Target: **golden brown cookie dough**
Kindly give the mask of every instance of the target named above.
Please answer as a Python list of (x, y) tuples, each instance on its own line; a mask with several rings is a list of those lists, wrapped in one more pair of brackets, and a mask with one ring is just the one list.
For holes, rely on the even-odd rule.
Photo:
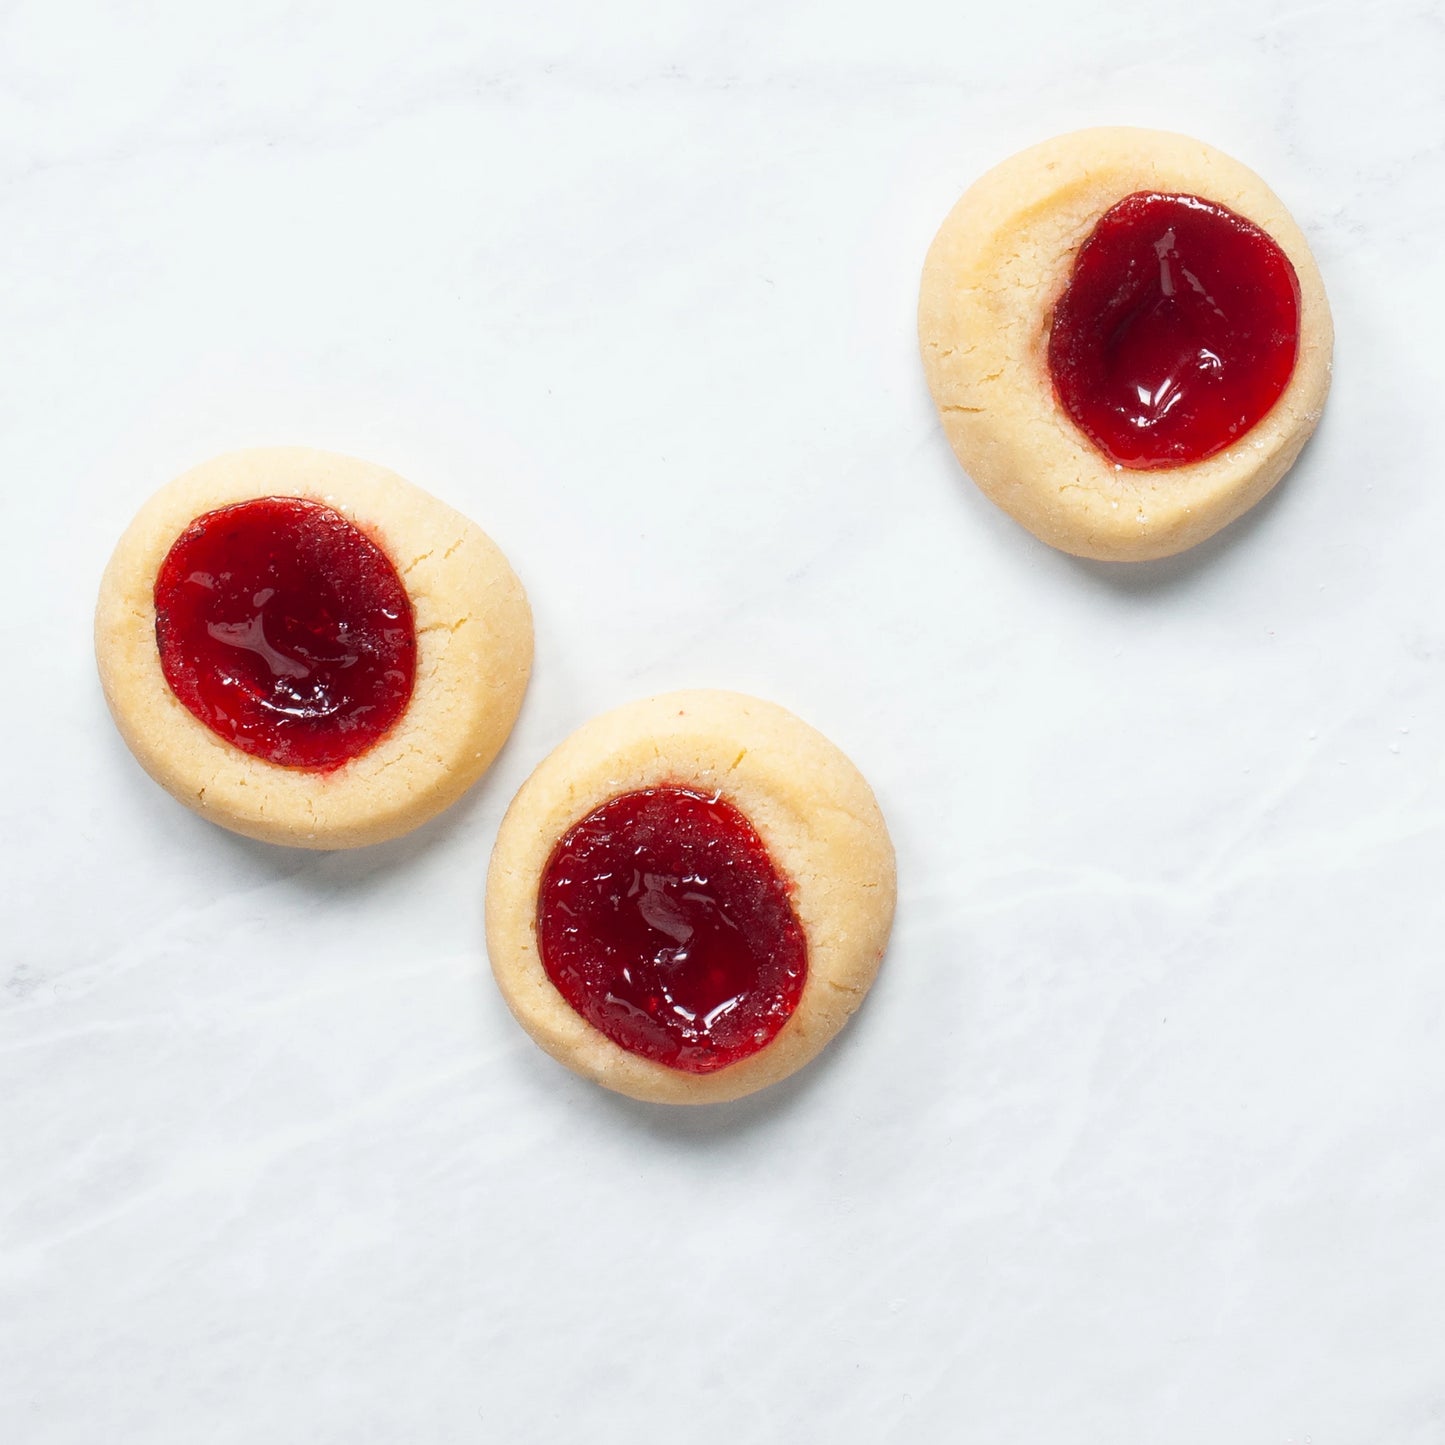
[[(250, 450), (219, 457), (183, 475), (150, 498), (119, 541), (102, 580), (95, 622), (96, 655), (105, 696), (124, 740), (149, 774), (179, 800), (219, 825), (262, 841), (319, 849), (354, 847), (390, 839), (415, 828), (459, 798), (484, 773), (513, 727), (528, 679), (532, 656), (532, 619), (522, 586), (498, 548), (473, 522), (383, 467), (319, 450), (279, 448)], [(295, 497), (325, 503), (361, 529), (392, 561), (412, 602), (417, 644), (415, 685), (399, 721), (370, 749), (331, 772), (285, 767), (242, 752), (205, 726), (176, 697), (165, 680), (156, 640), (155, 581), (168, 550), (194, 518), (219, 508), (260, 497)]]
[[(840, 749), (792, 714), (771, 703), (724, 691), (685, 691), (644, 699), (595, 718), (560, 745), (524, 784), (503, 820), (488, 875), (486, 914), (488, 951), (498, 984), (512, 1012), (542, 1049), (584, 1077), (633, 1098), (672, 1103), (703, 1103), (734, 1099), (779, 1081), (811, 1060), (848, 1020), (875, 978), (891, 927), (896, 893), (894, 854), (885, 824), (868, 784)], [(721, 796), (747, 816), (781, 875), (795, 886), (791, 901), (806, 938), (808, 967), (800, 1002), (775, 1038), (758, 1052), (711, 1074), (690, 1074), (633, 1054), (611, 1041), (573, 1010), (543, 969), (537, 942), (537, 901), (540, 882), (556, 844), (579, 820), (618, 795), (667, 784)]]
[[(1321, 276), (1301, 232), (1273, 192), (1247, 167), (1203, 143), (1167, 132), (1101, 127), (1055, 138), (1006, 160), (975, 183), (951, 211), (931, 245), (924, 267), (919, 307), (919, 335), (927, 379), (954, 453), (983, 492), (1041, 539), (1066, 552), (1103, 560), (1133, 561), (1172, 555), (1203, 541), (1257, 503), (1288, 470), (1317, 423), (1329, 388), (1333, 330)], [(1282, 396), (1261, 421), (1224, 450), (1193, 464), (1152, 471), (1125, 470), (1108, 459), (1076, 426), (1055, 397), (1046, 357), (1053, 306), (1069, 279), (1076, 253), (1104, 213), (1125, 196), (1140, 191), (1193, 194), (1227, 207), (1267, 232), (1293, 263), (1302, 293), (1296, 367)]]

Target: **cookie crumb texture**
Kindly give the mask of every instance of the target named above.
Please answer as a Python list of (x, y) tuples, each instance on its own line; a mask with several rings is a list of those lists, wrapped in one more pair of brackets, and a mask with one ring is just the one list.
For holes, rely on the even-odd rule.
[[(297, 448), (247, 450), (208, 461), (169, 484), (147, 502), (120, 540), (103, 577), (94, 623), (97, 662), (106, 699), (122, 737), (145, 770), (177, 799), (222, 827), (268, 842), (315, 849), (347, 848), (384, 841), (409, 832), (457, 800), (488, 768), (515, 723), (530, 672), (533, 646), (531, 617), (524, 591), (505, 558), (481, 529), (448, 506), (384, 468), (336, 454)], [(261, 498), (293, 498), (330, 508), (357, 528), (391, 560), (410, 600), (415, 636), (415, 676), (409, 700), (397, 720), (360, 754), (327, 769), (285, 766), (237, 748), (194, 715), (167, 683), (157, 642), (156, 580), (176, 540), (201, 516)]]
[[(545, 1051), (587, 1079), (634, 1098), (667, 1103), (707, 1103), (735, 1099), (782, 1080), (814, 1058), (856, 1010), (876, 975), (891, 929), (896, 893), (895, 857), (883, 818), (867, 782), (838, 747), (785, 709), (741, 694), (692, 690), (645, 699), (592, 719), (547, 757), (520, 790), (502, 823), (487, 878), (486, 925), (490, 962), (505, 1001), (524, 1028)], [(610, 802), (650, 790), (682, 789), (703, 798), (720, 798), (748, 820), (785, 885), (806, 946), (806, 973), (800, 995), (786, 1020), (763, 1046), (725, 1065), (699, 1072), (669, 1066), (618, 1045), (573, 1008), (549, 977), (539, 950), (539, 895), (559, 842)]]
[[(1075, 555), (1109, 561), (1146, 561), (1184, 551), (1213, 535), (1262, 499), (1291, 466), (1320, 418), (1329, 386), (1334, 332), (1321, 277), (1302, 233), (1273, 192), (1247, 167), (1201, 142), (1170, 133), (1128, 128), (1100, 128), (1058, 137), (1006, 160), (971, 186), (946, 218), (926, 257), (920, 294), (919, 335), (925, 373), (948, 439), (960, 463), (987, 496), (1046, 543)], [(1069, 286), (1076, 259), (1103, 217), (1126, 198), (1143, 193), (1201, 198), (1250, 222), (1283, 251), (1299, 282), (1298, 350), (1288, 382), (1265, 415), (1222, 449), (1190, 463), (1134, 471), (1108, 455), (1081, 430), (1057, 396), (1048, 358), (1055, 307)]]

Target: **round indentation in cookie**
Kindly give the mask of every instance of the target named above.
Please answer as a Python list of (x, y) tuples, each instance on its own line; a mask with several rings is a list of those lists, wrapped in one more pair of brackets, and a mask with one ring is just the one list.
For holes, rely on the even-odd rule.
[(769, 1044), (797, 1007), (807, 973), (806, 944), (785, 883), (748, 819), (720, 794), (704, 795), (686, 787), (663, 785), (621, 794), (588, 813), (568, 830), (551, 854), (539, 887), (537, 913), (540, 956), (547, 975), (574, 1010), (621, 1048), (684, 1072), (707, 1074), (745, 1058)]
[(321, 451), (279, 447), (235, 453), (198, 466), (151, 497), (122, 537), (102, 578), (94, 635), (104, 693), (121, 734), (143, 767), (178, 799), (223, 827), (266, 841), (315, 848), (356, 847), (404, 834), (455, 801), (489, 766), (515, 722), (530, 671), (533, 633), (525, 593), (505, 558), (480, 527), (383, 467)]
[(1305, 239), (1276, 196), (1246, 166), (1197, 141), (1164, 132), (1120, 128), (1090, 130), (1055, 138), (1007, 160), (974, 184), (946, 218), (927, 254), (920, 295), (919, 332), (925, 372), (949, 442), (965, 470), (993, 501), (1049, 544), (1080, 556), (1121, 561), (1164, 557), (1198, 544), (1257, 503), (1290, 468), (1317, 423), (1328, 391), (1333, 333), (1322, 281)]
[(739, 694), (695, 690), (646, 699), (595, 718), (560, 745), (525, 782), (503, 821), (487, 878), (487, 941), (493, 970), (508, 1006), (538, 1044), (577, 1072), (617, 1092), (660, 1102), (699, 1103), (737, 1098), (784, 1078), (813, 1058), (847, 1021), (875, 977), (891, 926), (896, 888), (893, 850), (868, 783), (836, 746), (784, 708)]
[(1203, 461), (1246, 434), (1271, 410), (1287, 386), (1298, 353), (1300, 287), (1286, 253), (1261, 229), (1228, 209), (1198, 197), (1140, 192), (1125, 198), (1106, 212), (1080, 248), (1067, 283), (1054, 308), (1049, 341), (1049, 369), (1057, 395), (1076, 425), (1114, 462), (1139, 471)]
[(363, 532), (330, 506), (296, 497), (265, 497), (220, 508), (196, 518), (173, 544), (159, 570), (154, 589), (157, 645), (166, 682), (193, 715), (223, 739), (245, 752), (282, 766), (328, 771), (362, 755), (388, 732), (406, 709), (415, 681), (416, 639), (410, 599), (392, 561)]

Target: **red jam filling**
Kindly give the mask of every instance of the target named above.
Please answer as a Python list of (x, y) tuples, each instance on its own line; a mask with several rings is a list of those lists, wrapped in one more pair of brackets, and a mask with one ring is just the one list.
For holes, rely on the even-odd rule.
[(806, 942), (784, 882), (747, 817), (725, 800), (672, 785), (619, 795), (583, 818), (558, 842), (544, 871), (538, 897), (538, 942), (545, 972), (575, 1011), (619, 1046), (642, 1057), (692, 1074), (708, 1074), (756, 1053), (773, 1039), (797, 1006), (807, 973)]
[(242, 751), (282, 766), (321, 771), (337, 768), (368, 750), (392, 727), (407, 706), (414, 685), (416, 644), (411, 602), (393, 564), (375, 543), (331, 507), (295, 497), (270, 497), (229, 506), (197, 517), (171, 546), (155, 582), (156, 635), (163, 673), (174, 694), (200, 722)]
[(1241, 438), (1269, 412), (1289, 382), (1298, 352), (1300, 292), (1294, 266), (1276, 242), (1256, 225), (1224, 207), (1194, 196), (1139, 192), (1126, 197), (1104, 214), (1079, 251), (1069, 280), (1054, 309), (1047, 359), (1057, 397), (1074, 422), (1115, 464), (1135, 471), (1173, 467), (1201, 461)]

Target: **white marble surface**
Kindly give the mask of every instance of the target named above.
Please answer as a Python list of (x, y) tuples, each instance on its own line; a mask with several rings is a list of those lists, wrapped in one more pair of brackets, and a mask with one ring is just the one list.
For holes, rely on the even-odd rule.
[[(1434, 1445), (1445, 1440), (1445, 751), (1444, 485), (1438, 456), (1445, 290), (1445, 28), (1438, 3), (964, 4), (80, 5), (35, 1), (0, 6), (0, 435), (5, 541), (4, 894), (0, 1012), (0, 1438), (10, 1445), (503, 1440)], [(1240, 526), (1186, 558), (1122, 572), (1053, 554), (989, 507), (958, 472), (940, 435), (915, 357), (912, 310), (923, 249), (957, 192), (991, 162), (1055, 131), (1107, 121), (1194, 132), (1256, 166), (1288, 201), (1316, 248), (1338, 319), (1336, 387), (1320, 434), (1282, 490)], [(454, 812), (407, 841), (351, 855), (305, 856), (237, 841), (175, 806), (138, 771), (109, 725), (93, 674), (87, 625), (100, 567), (135, 506), (170, 475), (222, 449), (283, 441), (325, 446), (385, 462), (474, 515), (508, 550), (535, 602), (539, 664), (519, 729), (492, 775)], [(607, 1097), (544, 1059), (504, 1013), (482, 955), (482, 874), (500, 812), (534, 762), (581, 719), (636, 694), (682, 685), (726, 685), (778, 698), (836, 738), (874, 781), (899, 845), (902, 906), (884, 975), (858, 1020), (818, 1066), (766, 1096), (711, 1112), (668, 1112)]]

